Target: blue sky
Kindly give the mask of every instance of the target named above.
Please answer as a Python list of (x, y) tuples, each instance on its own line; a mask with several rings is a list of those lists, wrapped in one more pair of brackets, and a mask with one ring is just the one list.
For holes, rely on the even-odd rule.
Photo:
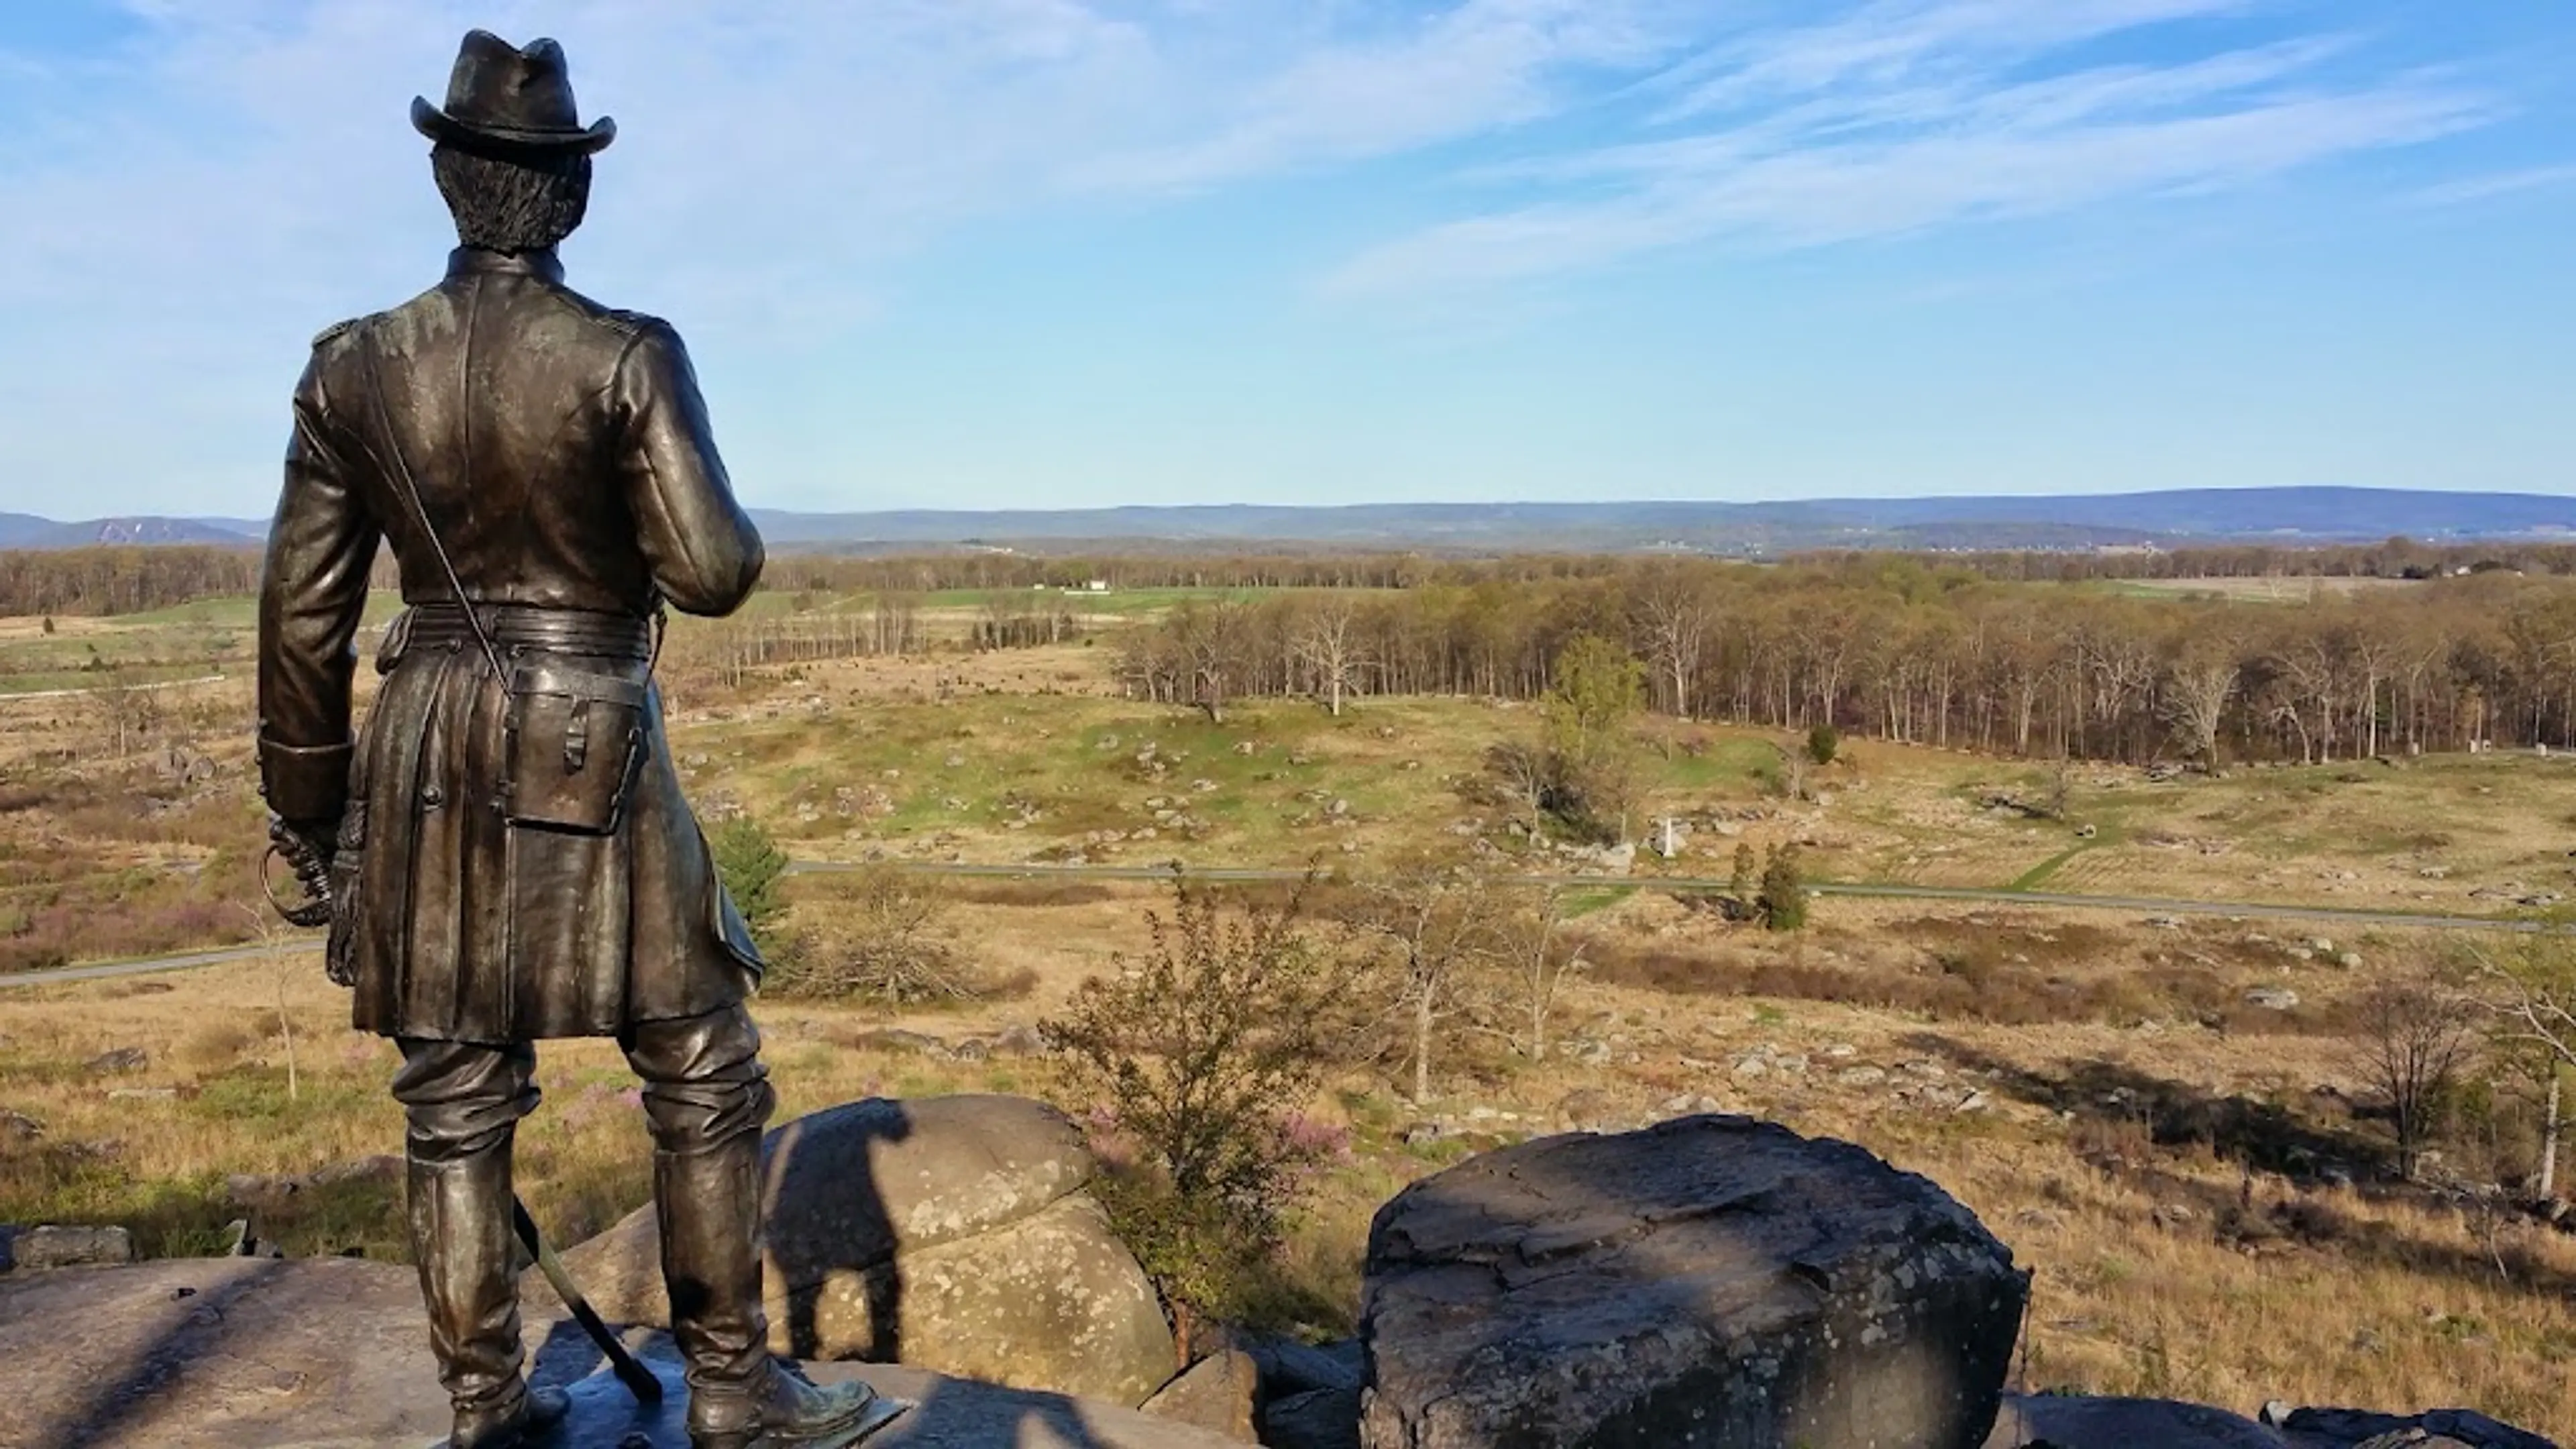
[(0, 16), (0, 511), (263, 514), (273, 499), (288, 394), (312, 331), (429, 286), (452, 239), (404, 109), (415, 92), (437, 98), (464, 28), (562, 40), (585, 112), (618, 118), (586, 227), (564, 249), (576, 287), (671, 319), (690, 341), (739, 491), (754, 504), (801, 509), (2034, 492), (2315, 483), (2576, 492), (2576, 8), (2526, 0), (1064, 0), (124, 0), (6, 0)]

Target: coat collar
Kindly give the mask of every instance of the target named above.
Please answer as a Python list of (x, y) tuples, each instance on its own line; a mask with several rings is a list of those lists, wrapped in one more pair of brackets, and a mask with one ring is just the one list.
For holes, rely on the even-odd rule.
[(556, 252), (551, 248), (515, 254), (470, 247), (458, 247), (451, 251), (446, 275), (452, 279), (475, 275), (507, 275), (530, 276), (552, 284), (561, 285), (565, 273)]

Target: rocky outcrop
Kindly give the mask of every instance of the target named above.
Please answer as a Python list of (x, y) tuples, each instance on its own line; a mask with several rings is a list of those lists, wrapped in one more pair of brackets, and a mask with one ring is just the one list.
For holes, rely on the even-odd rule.
[(134, 1255), (130, 1231), (123, 1227), (41, 1225), (10, 1234), (8, 1259), (17, 1270), (31, 1272), (82, 1266), (129, 1263)]
[(1319, 1345), (1263, 1333), (1228, 1328), (1220, 1335), (1233, 1351), (1249, 1359), (1255, 1369), (1254, 1418), (1258, 1442), (1273, 1449), (1357, 1449), (1365, 1357), (1356, 1338)]
[[(449, 1412), (428, 1349), (415, 1275), (408, 1268), (348, 1259), (256, 1260), (235, 1258), (173, 1260), (0, 1279), (0, 1363), (8, 1364), (9, 1393), (0, 1396), (0, 1444), (108, 1449), (368, 1449), (433, 1443), (446, 1433)], [(898, 1366), (826, 1364), (808, 1370), (819, 1381), (858, 1377), (917, 1406), (869, 1443), (869, 1449), (1228, 1449), (1231, 1440), (1194, 1427), (1064, 1395), (1016, 1390)], [(642, 1412), (611, 1378), (592, 1372), (599, 1357), (574, 1327), (532, 1304), (527, 1329), (537, 1380), (572, 1386), (578, 1408), (568, 1432), (548, 1438), (548, 1449), (687, 1449), (680, 1421), (685, 1391), (665, 1336), (639, 1333), (631, 1341), (669, 1388), (660, 1411)]]
[(1238, 1443), (1257, 1443), (1254, 1418), (1259, 1369), (1249, 1354), (1229, 1350), (1210, 1355), (1173, 1379), (1141, 1405), (1144, 1413), (1208, 1429)]
[[(873, 1099), (813, 1114), (772, 1131), (765, 1146), (762, 1194), (768, 1217), (766, 1284), (774, 1350), (802, 1358), (909, 1362), (949, 1373), (1135, 1406), (1172, 1375), (1176, 1348), (1153, 1287), (1085, 1188), (1094, 1167), (1077, 1128), (1053, 1108), (1012, 1096), (956, 1096), (899, 1102)], [(565, 1254), (566, 1263), (602, 1312), (614, 1321), (666, 1327), (669, 1311), (660, 1276), (658, 1233), (649, 1207)]]
[(1361, 1436), (1368, 1449), (1518, 1449), (1522, 1446), (1777, 1449), (1977, 1449), (1993, 1424), (2027, 1294), (2027, 1276), (1975, 1217), (1926, 1179), (1897, 1171), (1862, 1149), (1741, 1117), (1695, 1116), (1626, 1135), (1547, 1138), (1480, 1157), (1413, 1185), (1379, 1212), (1370, 1236), (1362, 1330), (1371, 1372)]

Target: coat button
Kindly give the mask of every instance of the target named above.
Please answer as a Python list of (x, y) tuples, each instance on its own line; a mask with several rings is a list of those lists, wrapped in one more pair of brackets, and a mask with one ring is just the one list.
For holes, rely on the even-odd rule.
[(435, 784), (422, 788), (419, 797), (421, 803), (425, 808), (436, 809), (444, 803), (444, 791)]

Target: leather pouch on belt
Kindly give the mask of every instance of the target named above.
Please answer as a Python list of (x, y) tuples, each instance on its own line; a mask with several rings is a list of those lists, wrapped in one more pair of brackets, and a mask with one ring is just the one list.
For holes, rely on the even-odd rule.
[(609, 834), (619, 827), (644, 740), (646, 685), (617, 676), (540, 663), (516, 668), (507, 689), (503, 812), (510, 825), (589, 834)]

